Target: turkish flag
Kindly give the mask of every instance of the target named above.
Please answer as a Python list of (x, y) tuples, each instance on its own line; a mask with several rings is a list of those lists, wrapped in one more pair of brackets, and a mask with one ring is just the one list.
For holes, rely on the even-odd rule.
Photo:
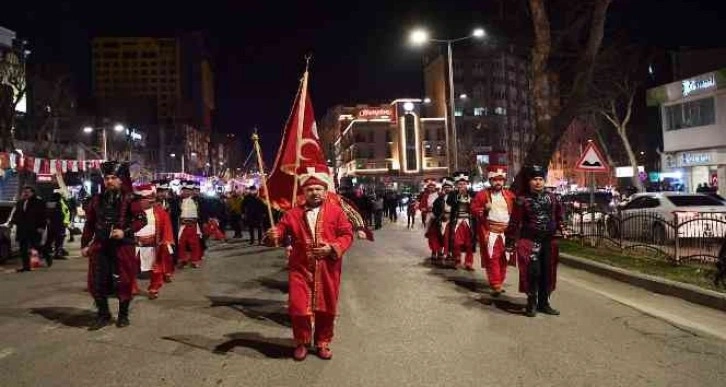
[[(299, 148), (299, 164), (314, 165), (327, 165), (326, 160), (321, 146), (314, 115), (313, 107), (310, 95), (306, 89), (307, 82), (304, 77), (295, 100), (291, 115), (286, 124), (279, 149), (271, 172), (267, 181), (268, 194), (263, 188), (260, 192), (261, 196), (267, 198), (272, 207), (284, 211), (292, 207), (292, 197), (296, 180), (295, 173)], [(302, 192), (298, 189), (297, 194), (301, 198)], [(304, 106), (300, 106), (304, 94)], [(299, 126), (302, 121), (302, 128), (301, 132)]]

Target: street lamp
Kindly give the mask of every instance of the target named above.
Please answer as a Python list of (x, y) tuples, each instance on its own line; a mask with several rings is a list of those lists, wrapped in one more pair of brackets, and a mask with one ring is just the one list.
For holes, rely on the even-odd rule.
[[(458, 145), (455, 118), (455, 96), (453, 76), (453, 61), (452, 44), (458, 42), (473, 39), (483, 39), (486, 35), (485, 29), (479, 28), (475, 28), (470, 35), (454, 39), (431, 39), (427, 31), (423, 29), (417, 29), (411, 32), (410, 36), (410, 40), (412, 44), (419, 46), (429, 42), (436, 43), (444, 43), (447, 45), (448, 67), (449, 98), (450, 110), (451, 129), (453, 140), (453, 146), (454, 168), (458, 170)], [(446, 142), (449, 143), (448, 131), (446, 131)], [(449, 152), (446, 153), (448, 157)]]
[(104, 161), (108, 161), (108, 148), (107, 133), (105, 127), (103, 128), (99, 128), (97, 129), (91, 126), (87, 126), (83, 127), (83, 132), (87, 134), (93, 133), (96, 130), (100, 130), (102, 135), (102, 152)]
[(117, 132), (124, 132), (125, 130), (125, 129), (124, 125), (120, 124), (116, 124), (114, 127), (114, 131)]

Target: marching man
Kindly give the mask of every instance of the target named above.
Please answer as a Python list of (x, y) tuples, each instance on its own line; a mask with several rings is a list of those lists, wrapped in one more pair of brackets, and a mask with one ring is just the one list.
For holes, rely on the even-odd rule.
[(442, 245), (439, 234), (435, 227), (433, 208), (434, 203), (439, 196), (436, 190), (436, 182), (432, 179), (428, 179), (426, 182), (426, 186), (425, 190), (421, 196), (420, 204), (421, 213), (425, 229), (425, 233), (431, 253), (431, 260), (434, 262), (441, 253)]
[(97, 309), (96, 320), (89, 329), (94, 330), (100, 329), (110, 324), (112, 318), (109, 310), (108, 296), (115, 293), (119, 301), (119, 310), (116, 327), (124, 327), (129, 325), (129, 308), (132, 297), (132, 288), (138, 269), (135, 252), (135, 233), (146, 225), (145, 214), (138, 201), (133, 198), (128, 163), (121, 163), (107, 160), (101, 167), (104, 179), (104, 191), (93, 196), (86, 211), (86, 220), (81, 240), (81, 254), (89, 259), (88, 288), (94, 299)]
[(452, 258), (453, 262), (458, 269), (461, 265), (461, 254), (465, 252), (465, 257), (464, 268), (469, 271), (473, 271), (473, 257), (475, 238), (473, 234), (474, 227), (472, 224), (473, 220), (471, 214), (471, 202), (474, 194), (469, 191), (469, 176), (463, 172), (457, 172), (454, 177), (456, 186), (456, 190), (447, 196), (446, 203), (451, 209), (451, 219), (449, 225), (450, 232), (449, 241), (449, 248), (453, 255)]
[(147, 223), (142, 229), (136, 232), (137, 252), (141, 266), (141, 271), (151, 271), (151, 277), (148, 289), (148, 299), (154, 299), (158, 298), (158, 293), (164, 282), (170, 282), (173, 271), (172, 255), (173, 251), (172, 246), (174, 244), (170, 217), (160, 203), (156, 203), (155, 198), (156, 193), (153, 184), (142, 184), (134, 187), (134, 194), (140, 198), (141, 205), (145, 212)]
[(486, 272), (493, 297), (499, 296), (503, 291), (503, 284), (506, 278), (508, 258), (505, 250), (506, 242), (505, 232), (508, 226), (515, 200), (515, 195), (504, 187), (506, 179), (506, 172), (502, 169), (489, 169), (488, 176), (491, 187), (477, 193), (472, 203), (472, 211), (477, 218), (478, 228), (477, 232), (480, 242), (481, 263)]
[(450, 230), (448, 226), (451, 218), (451, 208), (447, 203), (448, 194), (453, 190), (454, 184), (452, 179), (448, 177), (444, 177), (441, 181), (442, 187), (442, 191), (438, 198), (434, 201), (433, 208), (434, 220), (432, 225), (429, 229), (428, 233), (434, 233), (438, 239), (440, 248), (437, 255), (437, 263), (442, 264), (444, 258), (449, 259), (451, 254), (449, 246), (450, 238)]
[(286, 212), (278, 224), (267, 232), (266, 242), (270, 245), (279, 245), (285, 236), (291, 236), (292, 248), (289, 258), (289, 312), (291, 316), (293, 333), (296, 346), (293, 356), (296, 361), (301, 361), (306, 358), (310, 344), (314, 342), (319, 358), (327, 360), (333, 357), (329, 345), (332, 340), (339, 293), (343, 255), (353, 242), (353, 229), (341, 207), (330, 202), (326, 196), (328, 190), (333, 184), (326, 165), (302, 167), (297, 172), (299, 184), (305, 195), (305, 203)]
[(560, 202), (553, 193), (546, 192), (544, 188), (545, 184), (546, 170), (540, 166), (530, 166), (525, 169), (526, 185), (523, 189), (524, 193), (518, 194), (507, 231), (506, 245), (508, 250), (516, 251), (519, 270), (520, 292), (527, 294), (527, 302), (526, 313), (527, 317), (535, 317), (537, 312), (559, 316), (560, 312), (550, 306), (550, 294), (555, 290), (559, 253), (555, 233), (559, 231), (565, 238), (568, 236), (563, 219), (563, 208)]
[(194, 268), (200, 267), (203, 255), (202, 236), (202, 226), (205, 222), (203, 211), (199, 198), (194, 194), (199, 184), (193, 181), (183, 181), (181, 189), (181, 194), (178, 243), (178, 257), (180, 268), (190, 264)]

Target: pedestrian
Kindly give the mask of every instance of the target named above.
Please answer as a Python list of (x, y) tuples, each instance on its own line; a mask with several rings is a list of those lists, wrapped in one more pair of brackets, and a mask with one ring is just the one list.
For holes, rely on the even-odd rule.
[(115, 161), (107, 161), (101, 165), (104, 181), (103, 192), (92, 196), (86, 212), (86, 220), (81, 240), (81, 255), (89, 258), (88, 289), (94, 299), (97, 309), (96, 320), (89, 329), (98, 330), (110, 324), (112, 317), (109, 310), (108, 296), (115, 293), (119, 301), (119, 310), (116, 323), (117, 327), (129, 326), (129, 309), (132, 298), (132, 287), (138, 271), (135, 250), (135, 233), (143, 228), (147, 223), (144, 211), (138, 201), (133, 198), (128, 164)]
[(249, 245), (255, 245), (255, 235), (257, 235), (257, 243), (261, 245), (263, 228), (266, 224), (267, 205), (260, 199), (257, 187), (253, 185), (248, 188), (248, 193), (244, 199), (242, 205), (244, 210), (245, 220), (248, 226), (250, 236)]
[(135, 233), (137, 247), (136, 251), (140, 264), (140, 272), (151, 271), (150, 283), (147, 291), (149, 299), (156, 299), (164, 282), (170, 282), (170, 278), (173, 272), (173, 264), (172, 255), (174, 242), (170, 217), (161, 204), (156, 202), (156, 190), (154, 184), (140, 184), (134, 187), (134, 193), (139, 199), (147, 220), (146, 225)]
[(340, 284), (343, 255), (352, 244), (354, 229), (340, 206), (330, 203), (326, 196), (327, 191), (333, 184), (326, 165), (313, 166), (304, 167), (297, 171), (300, 187), (305, 196), (305, 203), (286, 212), (278, 224), (267, 232), (267, 243), (271, 245), (279, 245), (287, 235), (291, 238), (292, 247), (288, 265), (289, 269), (289, 310), (296, 347), (293, 354), (294, 360), (301, 361), (306, 358), (309, 346), (314, 343), (319, 357), (326, 360), (332, 359), (332, 352), (329, 346), (333, 338), (335, 320)]
[(43, 249), (43, 253), (46, 261), (51, 262), (55, 259), (65, 259), (64, 251), (65, 233), (70, 223), (70, 213), (67, 204), (59, 190), (55, 190), (46, 204), (47, 228), (46, 240)]
[(516, 197), (514, 193), (503, 187), (506, 180), (506, 172), (502, 169), (489, 169), (488, 175), (490, 187), (477, 193), (472, 203), (472, 211), (477, 220), (477, 235), (480, 242), (480, 251), (482, 267), (485, 269), (489, 284), (492, 291), (491, 295), (497, 298), (503, 291), (503, 285), (506, 278), (508, 263), (507, 255), (505, 249), (505, 232), (508, 226)]
[[(16, 225), (16, 240), (19, 244), (19, 250), (22, 262), (22, 268), (17, 269), (17, 272), (24, 272), (31, 271), (31, 262), (30, 257), (32, 252), (40, 249), (41, 238), (46, 226), (46, 211), (44, 202), (36, 195), (35, 189), (31, 186), (25, 186), (22, 190), (20, 199), (16, 204), (10, 224)], [(52, 257), (46, 256), (47, 263), (48, 267), (52, 266)]]
[[(171, 189), (170, 181), (166, 180), (157, 180), (151, 183), (156, 187), (156, 203), (166, 211), (170, 218), (174, 242), (174, 246), (179, 246), (178, 242), (180, 225), (179, 223), (181, 213), (180, 200)], [(172, 270), (178, 263), (178, 248), (175, 248), (172, 258), (173, 264)], [(173, 276), (173, 269), (172, 273), (164, 279), (170, 283)]]
[(525, 168), (525, 181), (522, 192), (518, 194), (506, 234), (506, 244), (509, 251), (516, 252), (519, 271), (519, 290), (527, 295), (526, 316), (535, 317), (538, 311), (550, 315), (559, 315), (559, 311), (550, 306), (550, 295), (554, 291), (556, 283), (558, 258), (558, 249), (555, 233), (559, 231), (566, 238), (568, 234), (563, 219), (563, 208), (561, 203), (553, 193), (546, 192), (545, 185), (546, 170), (542, 166), (535, 165)]
[(419, 203), (418, 199), (414, 197), (410, 197), (407, 207), (407, 214), (408, 218), (407, 223), (407, 229), (414, 229), (416, 221), (415, 218), (417, 211)]
[(383, 217), (384, 209), (384, 199), (381, 195), (377, 195), (373, 202), (374, 220), (374, 228), (377, 230), (382, 228)]

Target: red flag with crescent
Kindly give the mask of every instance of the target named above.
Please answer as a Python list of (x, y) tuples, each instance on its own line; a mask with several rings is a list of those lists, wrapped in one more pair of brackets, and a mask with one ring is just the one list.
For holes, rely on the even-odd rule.
[[(327, 165), (317, 130), (312, 102), (309, 94), (305, 88), (307, 82), (303, 81), (294, 102), (291, 114), (285, 126), (280, 147), (267, 182), (267, 188), (269, 192), (269, 202), (273, 208), (284, 211), (292, 207), (292, 196), (295, 189), (296, 179), (295, 173), (297, 164)], [(260, 191), (261, 196), (268, 197), (267, 192)], [(304, 97), (305, 102), (301, 110), (300, 104)], [(296, 160), (298, 150), (300, 155), (300, 160)], [(302, 123), (302, 130), (299, 129)]]

